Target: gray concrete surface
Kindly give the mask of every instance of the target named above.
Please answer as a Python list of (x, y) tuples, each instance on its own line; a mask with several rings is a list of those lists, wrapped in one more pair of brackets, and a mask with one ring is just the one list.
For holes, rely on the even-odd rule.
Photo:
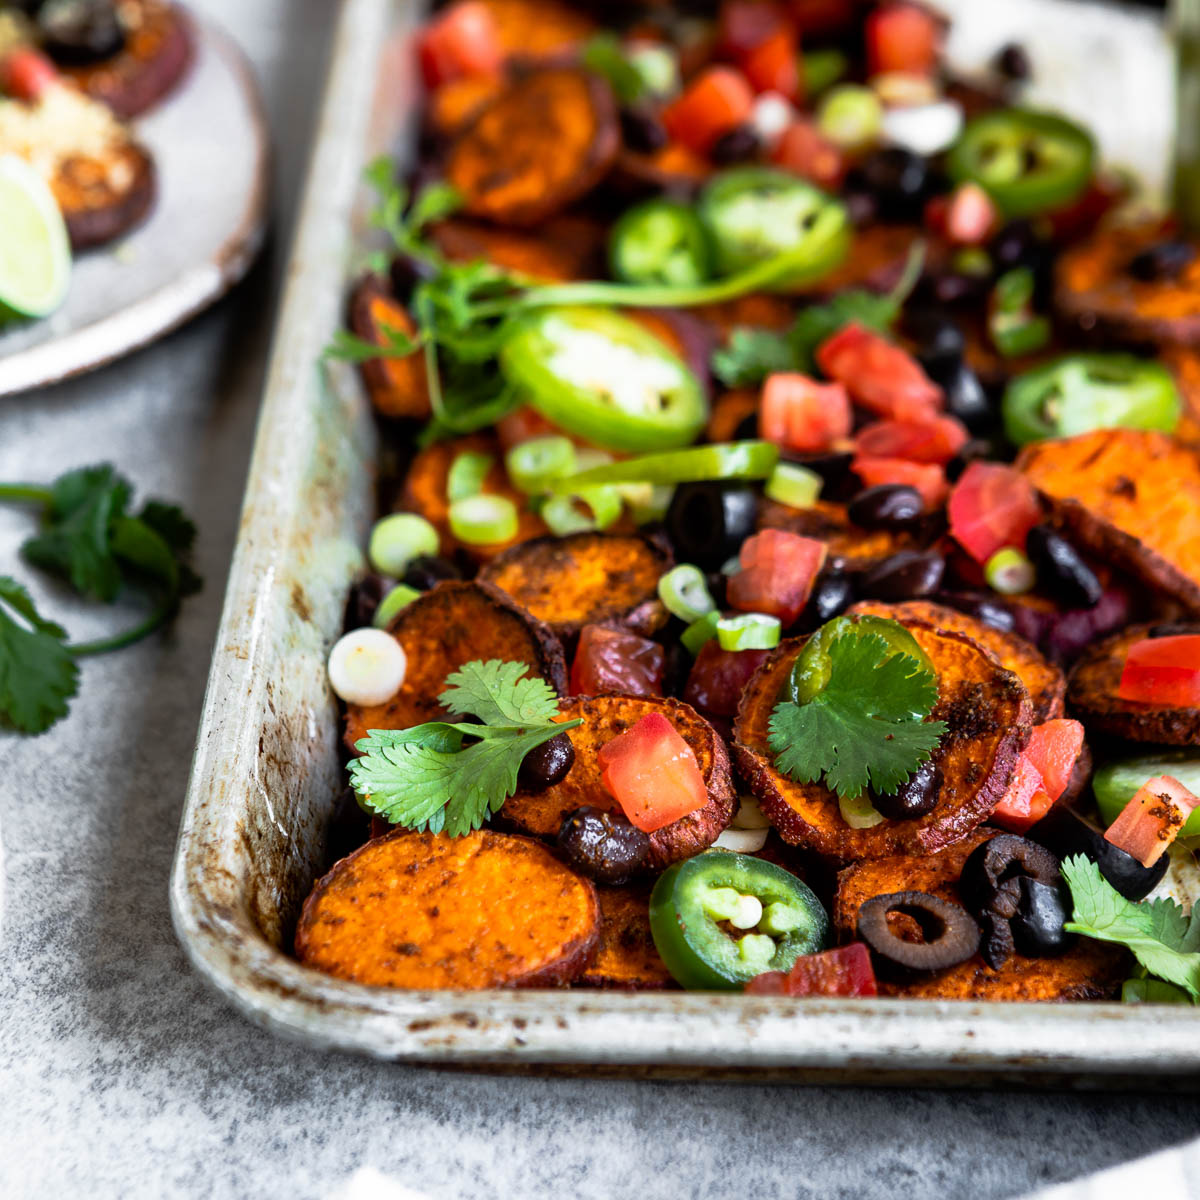
[[(6, 852), (8, 909), (0, 936), (0, 1196), (10, 1200), (38, 1197), (324, 1197), (366, 1163), (433, 1197), (806, 1197), (1011, 1197), (1047, 1181), (1071, 1178), (1196, 1135), (1200, 1101), (1159, 1096), (950, 1093), (495, 1078), (371, 1064), (279, 1042), (249, 1026), (207, 992), (189, 970), (171, 932), (166, 881), (234, 533), (283, 254), (280, 236), (261, 270), (223, 306), (157, 346), (95, 376), (0, 404), (0, 479), (48, 479), (69, 466), (112, 459), (147, 492), (178, 498), (200, 521), (199, 563), (208, 585), (168, 634), (121, 654), (88, 663), (70, 718), (37, 740), (0, 734), (0, 827)], [(249, 49), (261, 73), (278, 137), (278, 212), (284, 227), (291, 217), (334, 4), (329, 0), (204, 0)], [(42, 584), (37, 595), (81, 637), (121, 619), (79, 608)], [(23, 513), (1, 510), (0, 568), (36, 582), (14, 557), (28, 526)]]

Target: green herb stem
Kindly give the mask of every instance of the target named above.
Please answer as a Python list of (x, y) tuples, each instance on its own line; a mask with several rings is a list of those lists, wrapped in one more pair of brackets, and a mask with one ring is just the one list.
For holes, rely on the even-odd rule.
[(109, 637), (81, 643), (69, 644), (66, 648), (72, 656), (76, 658), (102, 654), (121, 649), (131, 645), (145, 638), (167, 623), (178, 607), (178, 598), (174, 594), (162, 602), (145, 620), (126, 631)]
[(46, 487), (28, 484), (9, 483), (11, 484), (0, 484), (0, 501), (8, 501), (47, 504), (51, 503), (53, 499), (52, 489)]

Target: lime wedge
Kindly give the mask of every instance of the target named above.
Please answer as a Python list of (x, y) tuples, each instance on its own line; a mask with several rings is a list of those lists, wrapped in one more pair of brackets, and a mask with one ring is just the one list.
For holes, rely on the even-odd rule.
[(67, 292), (71, 266), (70, 248), (65, 223), (49, 186), (24, 160), (12, 155), (0, 156), (0, 320), (15, 314), (24, 317), (45, 317), (59, 307)]

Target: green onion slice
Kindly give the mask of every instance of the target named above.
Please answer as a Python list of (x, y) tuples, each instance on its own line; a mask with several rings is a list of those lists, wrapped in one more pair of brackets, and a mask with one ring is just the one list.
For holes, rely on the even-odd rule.
[(466, 451), (457, 455), (450, 466), (447, 478), (447, 500), (453, 502), (478, 494), (483, 490), (484, 482), (495, 460), (493, 455), (480, 452)]
[(839, 810), (844, 821), (853, 829), (871, 828), (883, 822), (885, 818), (871, 804), (869, 793), (865, 793), (853, 798), (839, 796)]
[(999, 593), (1006, 595), (1020, 594), (1030, 591), (1036, 583), (1036, 573), (1033, 564), (1025, 554), (1016, 548), (1008, 547), (995, 552), (987, 561), (984, 570), (985, 579), (989, 586)]
[(711, 611), (690, 624), (680, 636), (680, 642), (688, 652), (694, 657), (698, 655), (703, 646), (717, 636), (717, 629), (721, 619), (719, 611)]
[(515, 446), (506, 453), (505, 464), (510, 480), (521, 491), (527, 494), (544, 492), (552, 481), (576, 471), (576, 449), (571, 440), (559, 434), (532, 439)]
[(767, 479), (780, 459), (778, 447), (768, 441), (753, 440), (691, 447), (680, 450), (644, 455), (605, 465), (556, 480), (551, 485), (551, 491), (572, 492), (590, 485), (637, 483), (668, 484), (739, 479)]
[(386, 628), (400, 611), (422, 594), (416, 589), (404, 584), (397, 584), (385, 595), (377, 608), (373, 618), (373, 627), (381, 629)]
[[(545, 523), (558, 537), (572, 533), (606, 529), (620, 516), (623, 505), (620, 495), (612, 487), (589, 487), (580, 489), (573, 495), (557, 495), (549, 497), (541, 507), (540, 516)], [(579, 503), (584, 504), (590, 511), (590, 517), (579, 510)]]
[(716, 632), (721, 649), (728, 651), (759, 650), (773, 649), (779, 644), (781, 633), (781, 622), (777, 617), (754, 613), (725, 618), (718, 621)]
[(705, 577), (698, 567), (690, 564), (680, 564), (661, 576), (658, 583), (658, 594), (661, 601), (671, 614), (686, 622), (694, 622), (716, 609), (715, 601), (709, 591)]
[(764, 493), (767, 498), (793, 508), (802, 509), (811, 507), (818, 500), (823, 484), (823, 478), (815, 472), (799, 464), (781, 462), (776, 466), (764, 488)]
[(376, 522), (369, 539), (368, 558), (373, 568), (382, 574), (397, 577), (402, 576), (411, 560), (418, 557), (438, 554), (440, 543), (438, 532), (426, 518), (410, 513), (393, 513)]
[(487, 544), (509, 541), (517, 535), (519, 522), (516, 505), (507, 497), (490, 494), (479, 494), (456, 501), (449, 506), (448, 518), (451, 531), (456, 538), (467, 544)]

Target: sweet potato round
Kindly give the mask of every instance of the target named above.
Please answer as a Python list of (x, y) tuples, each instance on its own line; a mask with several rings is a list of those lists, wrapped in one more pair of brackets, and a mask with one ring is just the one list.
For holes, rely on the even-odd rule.
[(578, 976), (595, 953), (601, 916), (594, 886), (558, 861), (544, 846), (532, 840), (484, 830), (459, 838), (400, 830), (368, 843), (340, 862), (317, 883), (304, 905), (295, 936), (295, 953), (302, 963), (343, 979), (372, 986), (414, 988), (550, 987), (568, 984)]
[(668, 615), (657, 596), (658, 579), (671, 565), (670, 553), (656, 542), (640, 535), (582, 532), (561, 537), (549, 536), (523, 542), (501, 553), (484, 566), (478, 578), (502, 590), (565, 639), (576, 635), (584, 625), (618, 621), (639, 633), (651, 634), (665, 623)]
[[(998, 972), (989, 967), (978, 954), (955, 967), (901, 983), (879, 979), (880, 994), (943, 1000), (1050, 1001), (1101, 999), (1113, 994), (1126, 973), (1127, 955), (1117, 947), (1082, 938), (1065, 954), (1056, 958), (1028, 958), (1014, 954)], [(833, 920), (841, 941), (854, 940), (860, 906), (871, 897), (906, 890), (922, 891), (961, 905), (957, 884), (966, 858), (977, 846), (1000, 831), (979, 828), (953, 846), (934, 854), (880, 858), (855, 864), (839, 873)]]
[(483, 5), (490, 11), (496, 30), (498, 42), (507, 57), (524, 61), (544, 59), (569, 55), (596, 32), (597, 26), (594, 20), (586, 14), (558, 0), (482, 0)]
[(1132, 645), (1148, 636), (1149, 625), (1130, 627), (1088, 649), (1074, 666), (1069, 679), (1068, 703), (1073, 714), (1083, 721), (1090, 731), (1107, 734), (1133, 741), (1175, 745), (1200, 745), (1200, 708), (1166, 707), (1121, 699), (1117, 693), (1125, 660)]
[(1200, 612), (1200, 454), (1161, 433), (1112, 428), (1026, 446), (1016, 464), (1043, 497), (1055, 525), (1079, 547), (1184, 604), (1191, 612)]
[(1032, 709), (1027, 691), (1014, 674), (1001, 668), (992, 656), (961, 633), (936, 630), (915, 620), (903, 622), (932, 661), (939, 678), (940, 700), (932, 715), (950, 725), (938, 752), (945, 780), (934, 810), (914, 820), (888, 820), (868, 829), (852, 829), (841, 817), (836, 796), (821, 783), (798, 784), (775, 770), (768, 742), (768, 722), (785, 680), (806, 639), (786, 639), (757, 670), (743, 694), (735, 726), (735, 762), (766, 815), (785, 840), (839, 862), (904, 853), (928, 853), (956, 842), (981, 823), (1001, 800), (1031, 728)]
[[(361, 363), (361, 375), (373, 408), (383, 417), (394, 418), (423, 419), (430, 415), (431, 409), (424, 357), (419, 350), (405, 358), (381, 357)], [(354, 333), (373, 345), (386, 345), (385, 330), (393, 330), (413, 338), (416, 334), (416, 326), (409, 314), (394, 296), (385, 280), (374, 274), (367, 274), (354, 286), (349, 307), (349, 324)]]
[(560, 694), (566, 691), (566, 667), (561, 645), (552, 632), (503, 594), (485, 584), (453, 581), (443, 582), (400, 611), (388, 629), (406, 651), (408, 663), (404, 684), (396, 695), (382, 705), (347, 705), (345, 741), (349, 750), (372, 729), (401, 729), (444, 718), (446, 714), (436, 699), (444, 689), (446, 676), (470, 661), (496, 659), (529, 663), (532, 674), (541, 676)]
[(595, 697), (574, 697), (563, 702), (560, 708), (564, 720), (583, 718), (583, 724), (568, 731), (576, 756), (569, 774), (559, 783), (539, 793), (516, 792), (503, 806), (498, 819), (516, 830), (549, 839), (556, 838), (565, 815), (584, 805), (613, 810), (619, 807), (603, 784), (598, 755), (602, 746), (652, 712), (662, 713), (693, 750), (709, 796), (706, 806), (650, 834), (651, 851), (646, 866), (654, 871), (707, 849), (728, 825), (735, 809), (735, 791), (725, 744), (714, 728), (689, 706), (677, 700), (608, 695)]
[(780, 529), (825, 542), (830, 560), (841, 560), (852, 565), (865, 565), (889, 557), (900, 550), (915, 548), (918, 543), (911, 533), (898, 531), (861, 529), (850, 521), (845, 505), (827, 501), (818, 501), (806, 508), (798, 509), (762, 497), (756, 519), (758, 529)]
[(560, 282), (593, 278), (602, 271), (606, 230), (599, 222), (572, 214), (565, 214), (541, 223), (535, 231), (496, 228), (481, 221), (453, 216), (430, 227), (431, 238), (446, 257), (455, 262), (469, 262), (484, 259), (498, 267), (539, 280)]
[(1057, 666), (1048, 662), (1032, 644), (1015, 634), (995, 629), (974, 617), (943, 605), (919, 600), (893, 604), (867, 600), (854, 605), (849, 612), (875, 615), (906, 623), (915, 619), (938, 629), (945, 629), (963, 634), (995, 656), (1001, 666), (1017, 675), (1030, 694), (1034, 723), (1040, 723), (1063, 715), (1066, 686), (1065, 676)]
[(157, 194), (157, 174), (151, 155), (136, 142), (129, 140), (112, 145), (101, 157), (76, 155), (62, 160), (49, 183), (65, 219), (72, 249), (78, 251), (104, 244), (124, 235), (148, 215)]
[(597, 888), (601, 917), (598, 946), (594, 960), (575, 982), (576, 987), (636, 990), (660, 989), (674, 987), (674, 981), (659, 955), (653, 940), (648, 913), (649, 885)]
[(477, 116), (452, 145), (446, 161), (445, 177), (463, 196), (467, 213), (505, 225), (533, 226), (559, 212), (592, 189), (610, 168), (619, 150), (619, 130), (615, 101), (608, 83), (579, 67), (548, 67), (520, 78)]

